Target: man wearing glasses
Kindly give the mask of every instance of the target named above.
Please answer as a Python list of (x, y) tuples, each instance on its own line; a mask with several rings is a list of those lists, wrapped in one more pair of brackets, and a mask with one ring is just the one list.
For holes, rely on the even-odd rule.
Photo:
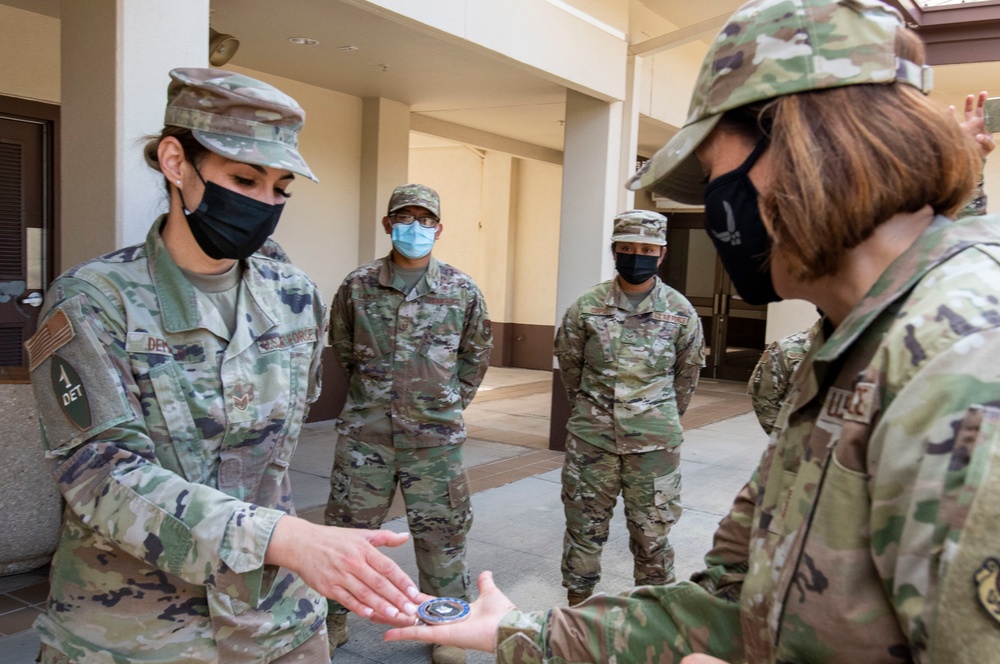
[[(433, 189), (417, 183), (395, 188), (382, 224), (394, 247), (388, 256), (362, 266), (347, 276), (334, 298), (331, 313), (331, 344), (348, 377), (348, 398), (338, 421), (338, 436), (325, 521), (329, 525), (378, 529), (391, 506), (397, 482), (401, 489), (415, 549), (421, 591), (431, 595), (467, 599), (468, 572), (465, 560), (466, 536), (472, 521), (468, 482), (462, 459), (462, 443), (467, 439), (462, 413), (472, 400), (487, 368), (493, 338), (484, 298), (469, 276), (433, 258), (430, 252), (441, 231), (439, 196)], [(331, 601), (327, 621), (331, 651), (347, 641), (346, 609)], [(431, 661), (438, 664), (465, 662), (465, 651), (454, 647), (434, 646)]]

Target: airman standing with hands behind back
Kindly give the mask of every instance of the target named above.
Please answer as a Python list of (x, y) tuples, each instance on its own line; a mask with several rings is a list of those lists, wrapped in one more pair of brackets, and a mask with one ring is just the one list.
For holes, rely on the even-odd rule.
[[(465, 556), (467, 535), (472, 522), (471, 499), (461, 451), (466, 435), (462, 412), (471, 402), (485, 374), (492, 345), (491, 327), (483, 296), (469, 276), (431, 256), (433, 247), (442, 230), (439, 196), (433, 189), (418, 183), (395, 188), (381, 224), (394, 245), (390, 255), (360, 267), (345, 278), (334, 299), (331, 314), (331, 344), (348, 377), (347, 400), (338, 422), (338, 437), (325, 523), (346, 527), (377, 528), (384, 522), (398, 483), (405, 502), (408, 522), (414, 541), (421, 591), (431, 595), (468, 599), (469, 578)], [(328, 621), (331, 649), (343, 644), (349, 638), (345, 611), (337, 603), (331, 603)], [(431, 660), (437, 664), (457, 664), (466, 660), (464, 650), (436, 645)]]
[(646, 209), (621, 212), (614, 220), (611, 249), (616, 259), (617, 276), (586, 291), (567, 310), (555, 337), (555, 352), (571, 408), (562, 478), (562, 499), (567, 520), (561, 571), (571, 607), (590, 597), (600, 578), (600, 555), (609, 534), (609, 525), (618, 494), (622, 494), (634, 561), (635, 585), (661, 585), (674, 581), (674, 554), (667, 535), (681, 514), (680, 446), (682, 439), (680, 419), (692, 397), (705, 356), (701, 323), (693, 307), (682, 295), (661, 281), (656, 272), (667, 255), (667, 220), (663, 215)]

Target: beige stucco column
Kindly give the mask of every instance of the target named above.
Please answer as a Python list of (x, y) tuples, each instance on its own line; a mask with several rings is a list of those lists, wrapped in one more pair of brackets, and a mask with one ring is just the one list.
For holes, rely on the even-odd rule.
[[(140, 137), (161, 130), (169, 69), (178, 66), (205, 66), (207, 59), (208, 25), (208, 0), (148, 0), (144, 2), (123, 2), (116, 0), (66, 0), (61, 5), (61, 228), (60, 240), (55, 252), (59, 272), (81, 261), (143, 239), (157, 211), (166, 209), (161, 180), (142, 163)], [(62, 502), (42, 453), (35, 401), (30, 385), (2, 385), (0, 392), (0, 430), (4, 431), (4, 463), (0, 469), (0, 502), (5, 506), (0, 523), (0, 576), (28, 571), (45, 564), (56, 546)]]
[(641, 96), (643, 67), (644, 62), (642, 57), (629, 54), (626, 63), (626, 98), (622, 105), (622, 138), (619, 156), (619, 179), (622, 184), (618, 192), (618, 212), (635, 208), (635, 193), (624, 186), (628, 178), (635, 173), (638, 152), (639, 116), (639, 100)]
[(364, 98), (362, 112), (362, 137), (358, 263), (363, 264), (388, 253), (391, 247), (391, 239), (383, 230), (380, 222), (385, 215), (388, 202), (393, 189), (399, 185), (408, 183), (410, 109), (408, 105), (382, 98)]
[[(567, 91), (566, 109), (556, 317), (556, 327), (560, 324), (564, 312), (586, 289), (611, 277), (613, 273), (613, 260), (609, 248), (613, 219), (622, 201), (620, 190), (623, 186), (620, 163), (623, 126), (622, 102), (605, 102), (574, 91)], [(553, 376), (553, 400), (550, 434), (550, 449), (563, 449), (568, 408), (558, 369)]]
[(117, 248), (142, 241), (156, 214), (165, 210), (166, 200), (161, 178), (146, 167), (141, 155), (142, 137), (162, 129), (169, 70), (175, 67), (207, 67), (209, 16), (209, 0), (150, 0), (143, 2), (122, 2), (118, 0), (63, 1), (61, 5), (61, 122), (61, 193), (62, 209), (60, 270)]

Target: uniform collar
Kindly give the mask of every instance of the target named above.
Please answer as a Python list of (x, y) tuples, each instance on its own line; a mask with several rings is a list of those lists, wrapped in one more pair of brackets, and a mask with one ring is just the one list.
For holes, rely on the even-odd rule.
[(654, 285), (647, 297), (636, 305), (634, 310), (632, 304), (627, 295), (621, 288), (617, 276), (611, 280), (611, 287), (605, 297), (604, 303), (605, 307), (616, 307), (624, 310), (631, 314), (639, 314), (651, 312), (667, 312), (667, 285), (656, 276)]
[[(439, 292), (440, 276), (440, 263), (432, 254), (425, 276), (411, 290), (407, 297), (409, 299), (431, 292)], [(392, 268), (391, 253), (380, 260), (381, 264), (379, 268), (378, 281), (379, 285), (385, 288), (393, 288), (402, 290), (394, 286), (395, 276)], [(428, 284), (425, 291), (423, 284)]]
[[(166, 221), (166, 215), (162, 215), (151, 227), (147, 235), (145, 246), (150, 266), (149, 271), (160, 308), (160, 313), (165, 331), (173, 333), (187, 331), (204, 327), (204, 320), (198, 291), (185, 277), (170, 255), (159, 232)], [(240, 287), (250, 295), (241, 292), (238, 307), (238, 317), (250, 324), (245, 329), (253, 340), (274, 326), (280, 316), (281, 299), (273, 278), (276, 275), (269, 262), (254, 255), (245, 261)], [(244, 326), (237, 325), (237, 335)], [(211, 330), (218, 335), (221, 330)]]
[(995, 215), (967, 217), (956, 222), (939, 215), (918, 239), (905, 251), (891, 263), (865, 296), (836, 329), (815, 356), (816, 362), (831, 362), (840, 357), (883, 312), (895, 302), (904, 296), (933, 268), (964, 250), (976, 244), (1000, 244), (999, 218)]

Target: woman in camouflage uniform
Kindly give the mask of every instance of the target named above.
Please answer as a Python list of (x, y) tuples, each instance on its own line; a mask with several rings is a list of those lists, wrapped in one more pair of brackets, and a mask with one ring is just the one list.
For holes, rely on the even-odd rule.
[(680, 420), (692, 397), (705, 356), (701, 322), (689, 300), (659, 279), (656, 272), (666, 255), (666, 217), (653, 211), (635, 210), (620, 213), (614, 220), (611, 249), (616, 259), (617, 277), (588, 289), (567, 310), (555, 337), (555, 353), (572, 412), (567, 423), (566, 455), (562, 473), (562, 499), (566, 520), (562, 573), (570, 606), (589, 598), (600, 578), (600, 559), (618, 494), (622, 496), (629, 533), (636, 585), (660, 585), (674, 581), (674, 553), (667, 536), (681, 514), (680, 446), (683, 438)]
[(399, 545), (406, 536), (318, 526), (295, 517), (287, 468), (309, 405), (317, 398), (326, 313), (315, 285), (270, 240), (295, 173), (315, 179), (296, 147), (305, 114), (295, 101), (265, 83), (220, 69), (172, 70), (164, 131), (147, 146), (146, 158), (166, 179), (170, 210), (154, 222), (145, 241), (71, 268), (51, 285), (37, 334), (27, 343), (46, 453), (66, 503), (60, 543), (52, 561), (48, 607), (36, 624), (43, 641), (40, 662), (216, 662), (327, 661), (325, 633), (326, 594), (361, 614), (415, 612), (405, 592), (417, 593), (408, 577), (372, 545)]
[(448, 641), (497, 652), (498, 662), (677, 662), (692, 652), (698, 662), (865, 664), (900, 662), (963, 664), (996, 661), (1000, 641), (1000, 363), (1000, 219), (993, 215), (952, 220), (974, 188), (981, 157), (952, 114), (925, 98), (931, 72), (923, 66), (923, 47), (894, 10), (878, 0), (752, 0), (735, 13), (711, 45), (696, 85), (688, 121), (631, 182), (685, 203), (705, 202), (708, 232), (743, 299), (803, 298), (824, 311), (824, 321), (797, 373), (762, 461), (719, 526), (703, 572), (674, 585), (640, 588), (623, 596), (593, 598), (578, 608), (521, 613), (485, 577), (469, 622), (445, 627), (407, 627), (388, 637)]

